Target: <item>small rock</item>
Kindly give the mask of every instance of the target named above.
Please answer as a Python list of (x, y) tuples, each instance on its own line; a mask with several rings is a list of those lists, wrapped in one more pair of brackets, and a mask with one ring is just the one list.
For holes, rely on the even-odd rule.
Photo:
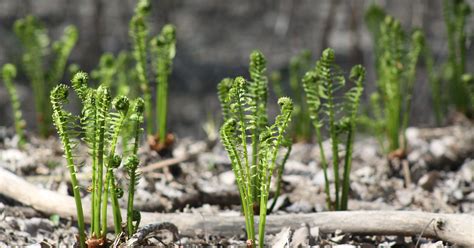
[(442, 156), (446, 153), (447, 148), (445, 144), (442, 140), (436, 139), (437, 140), (433, 140), (430, 144), (430, 148), (429, 149), (431, 153), (432, 154), (436, 157), (438, 158)]
[(313, 240), (318, 240), (320, 235), (320, 231), (318, 226), (314, 226), (310, 228), (310, 234)]
[(358, 179), (359, 182), (367, 184), (374, 184), (376, 179), (375, 174), (375, 169), (371, 166), (365, 166), (355, 171), (354, 174)]
[(19, 222), (20, 230), (29, 233), (31, 236), (36, 237), (38, 233), (39, 230), (44, 230), (50, 232), (54, 231), (54, 226), (52, 222), (49, 220), (35, 217), (35, 218), (28, 219), (22, 220), (24, 221)]
[[(287, 204), (288, 200), (288, 196), (287, 194), (283, 194), (278, 197), (274, 207), (273, 210), (274, 211), (276, 211), (280, 209), (286, 204)], [(268, 206), (270, 206), (272, 205), (275, 199), (273, 198), (269, 200), (268, 201)]]
[(442, 241), (439, 241), (435, 243), (421, 244), (420, 248), (441, 248), (445, 247)]
[(291, 234), (291, 230), (288, 226), (287, 228), (283, 228), (281, 232), (276, 235), (275, 236), (272, 243), (271, 247), (276, 248), (282, 248), (289, 247), (290, 240)]
[(360, 155), (364, 160), (370, 160), (377, 157), (377, 148), (374, 146), (365, 146), (361, 148)]
[(418, 184), (419, 186), (428, 191), (432, 191), (436, 183), (440, 176), (438, 171), (432, 171), (424, 175), (419, 179)]
[(291, 174), (306, 175), (311, 172), (310, 168), (306, 165), (298, 161), (294, 160), (288, 160), (286, 164), (285, 165), (284, 172), (286, 175)]
[(413, 194), (413, 190), (411, 189), (399, 189), (401, 190), (397, 190), (396, 193), (397, 198), (401, 205), (406, 206), (410, 205), (412, 202), (414, 197)]
[(235, 180), (235, 175), (233, 171), (228, 171), (221, 173), (218, 177), (220, 182), (226, 185), (232, 185), (236, 183)]
[(290, 245), (290, 247), (307, 247), (309, 244), (309, 231), (307, 227), (306, 226), (302, 226), (304, 227), (301, 227), (294, 232), (292, 238)]
[(456, 189), (453, 193), (453, 197), (457, 200), (459, 201), (463, 199), (464, 197), (463, 192), (462, 194), (462, 190), (458, 189), (457, 191)]
[[(312, 180), (313, 184), (318, 185), (324, 187), (325, 183), (324, 171), (322, 169), (315, 174)], [(333, 177), (332, 176), (333, 174), (331, 169), (329, 167), (327, 171), (328, 176), (328, 180), (331, 181)]]
[(161, 182), (157, 182), (156, 184), (155, 182), (155, 187), (156, 191), (160, 192), (164, 195), (170, 198), (179, 198), (183, 196), (183, 192)]

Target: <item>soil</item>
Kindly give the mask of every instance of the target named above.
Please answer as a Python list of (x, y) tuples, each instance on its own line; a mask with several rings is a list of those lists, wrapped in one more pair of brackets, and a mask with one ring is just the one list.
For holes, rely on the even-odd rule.
[[(467, 122), (440, 128), (411, 128), (407, 129), (408, 149), (405, 159), (394, 158), (390, 160), (380, 153), (377, 141), (369, 137), (356, 137), (351, 178), (350, 210), (414, 210), (445, 213), (474, 213), (474, 124)], [(240, 215), (240, 201), (234, 181), (234, 177), (227, 154), (218, 141), (204, 141), (177, 137), (172, 156), (177, 158), (200, 151), (196, 156), (178, 164), (142, 173), (136, 192), (136, 207), (143, 211), (166, 212)], [(22, 150), (16, 147), (16, 138), (10, 129), (0, 128), (0, 166), (41, 187), (72, 196), (71, 185), (59, 141), (54, 136), (44, 141), (30, 134), (28, 143)], [(0, 247), (35, 245), (31, 247), (70, 246), (75, 244), (77, 231), (74, 221), (44, 214), (0, 194)], [(323, 174), (319, 164), (319, 149), (313, 144), (293, 144), (293, 150), (284, 170), (282, 190), (272, 214), (303, 213), (326, 211)], [(415, 247), (417, 243), (423, 247), (446, 247), (451, 244), (438, 240), (414, 237), (380, 236), (358, 236), (337, 231), (333, 233), (321, 233), (317, 227), (304, 225), (296, 229), (282, 227), (281, 233), (266, 234), (266, 242), (274, 247), (294, 247), (312, 245), (323, 247)], [(204, 232), (196, 236), (169, 235), (166, 231), (148, 236), (141, 244), (161, 246), (174, 245), (201, 245), (246, 247), (245, 230), (230, 237)], [(142, 167), (166, 159), (143, 145), (139, 153)], [(81, 166), (78, 174), (84, 198), (88, 197), (87, 188), (91, 171), (90, 166)], [(79, 146), (78, 163), (88, 164), (86, 147)], [(127, 181), (124, 171), (119, 170), (117, 177), (125, 190)], [(331, 158), (330, 148), (325, 153)], [(121, 199), (121, 204), (125, 207), (125, 199)], [(109, 242), (114, 242), (111, 234)]]

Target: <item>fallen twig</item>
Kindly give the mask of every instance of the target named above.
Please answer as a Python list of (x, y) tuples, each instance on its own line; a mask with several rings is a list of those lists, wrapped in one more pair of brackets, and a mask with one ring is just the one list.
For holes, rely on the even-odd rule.
[(173, 158), (171, 158), (154, 163), (148, 165), (144, 167), (140, 168), (140, 171), (145, 173), (146, 172), (150, 172), (157, 169), (160, 169), (178, 164), (195, 158), (197, 157), (197, 153), (192, 153), (194, 154), (188, 154), (181, 157)]
[[(306, 214), (296, 214), (272, 215), (268, 217), (266, 229), (268, 233), (278, 233), (282, 227), (298, 228), (303, 222), (311, 226), (317, 226), (321, 232), (329, 233), (338, 230), (348, 233), (366, 235), (388, 235), (415, 236), (422, 233), (424, 237), (430, 237), (469, 247), (474, 247), (474, 216), (466, 214), (443, 214), (406, 211), (342, 211), (338, 212), (329, 212)], [(8, 171), (0, 167), (0, 194), (7, 196), (47, 214), (57, 214), (64, 218), (74, 218), (76, 213), (74, 202), (72, 197), (37, 187)], [(173, 223), (180, 231), (182, 235), (191, 236), (205, 232), (221, 235), (234, 235), (244, 230), (244, 219), (240, 216), (208, 215), (182, 213), (165, 214), (141, 212), (141, 226), (156, 223)], [(86, 220), (90, 220), (90, 211), (85, 209)], [(84, 201), (83, 205), (86, 206), (91, 203)], [(113, 222), (113, 218), (109, 217), (109, 221)], [(258, 225), (258, 217), (255, 224)]]

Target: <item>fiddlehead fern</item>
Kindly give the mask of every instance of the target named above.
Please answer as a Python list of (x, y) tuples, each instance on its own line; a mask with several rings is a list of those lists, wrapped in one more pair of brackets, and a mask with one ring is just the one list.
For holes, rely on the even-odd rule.
[(49, 51), (50, 40), (44, 27), (34, 16), (28, 16), (23, 19), (17, 20), (14, 25), (14, 30), (20, 41), (23, 47), (22, 65), (24, 70), (32, 85), (34, 95), (36, 112), (40, 134), (45, 137), (49, 134), (52, 123), (51, 116), (51, 107), (50, 103), (46, 98), (51, 89), (61, 78), (64, 74), (66, 63), (72, 49), (75, 45), (77, 40), (77, 31), (75, 27), (71, 26), (66, 27), (64, 34), (60, 41), (54, 42), (52, 48), (56, 56), (55, 60), (52, 65), (49, 71), (44, 69)]
[[(232, 168), (236, 176), (236, 180), (242, 203), (242, 208), (245, 216), (248, 245), (254, 246), (255, 237), (254, 222), (254, 208), (260, 205), (260, 216), (259, 237), (264, 237), (265, 217), (267, 213), (267, 204), (271, 177), (276, 166), (283, 167), (286, 159), (278, 164), (277, 159), (279, 148), (288, 145), (287, 139), (284, 134), (290, 120), (293, 107), (290, 98), (281, 98), (279, 102), (281, 106), (281, 113), (276, 119), (275, 123), (269, 127), (266, 112), (267, 81), (264, 75), (265, 67), (265, 61), (263, 55), (258, 52), (253, 52), (250, 59), (250, 72), (252, 80), (248, 81), (242, 77), (238, 77), (233, 80), (225, 79), (218, 85), (219, 97), (224, 113), (225, 122), (220, 131), (222, 142), (230, 157)], [(249, 149), (252, 149), (252, 159), (249, 158)], [(263, 244), (263, 238), (260, 238), (260, 248)]]
[[(121, 157), (117, 154), (115, 152), (118, 140), (125, 122), (128, 115), (129, 105), (129, 99), (124, 96), (120, 96), (115, 98), (112, 105), (113, 105), (117, 112), (111, 114), (110, 123), (112, 132), (107, 135), (109, 140), (112, 140), (109, 144), (109, 150), (107, 166), (107, 171), (104, 192), (102, 213), (102, 217), (106, 220), (107, 216), (107, 202), (108, 198), (107, 195), (109, 191), (111, 194), (111, 199), (114, 215), (114, 226), (116, 235), (120, 234), (122, 230), (121, 225), (121, 216), (120, 209), (118, 203), (118, 198), (116, 192), (116, 188), (114, 175), (114, 171), (121, 163)], [(105, 220), (105, 224), (103, 221), (103, 230), (105, 230), (107, 224)]]
[(24, 131), (26, 124), (22, 116), (21, 106), (16, 88), (13, 82), (13, 80), (16, 76), (17, 73), (16, 68), (13, 64), (5, 64), (2, 68), (2, 78), (10, 98), (12, 107), (12, 111), (14, 118), (14, 124), (16, 133), (18, 137), (18, 146), (21, 148), (26, 143)]
[(281, 113), (276, 118), (275, 123), (262, 133), (260, 137), (260, 141), (262, 144), (259, 151), (259, 157), (262, 168), (261, 170), (260, 199), (260, 207), (259, 230), (259, 247), (265, 247), (264, 241), (265, 229), (267, 210), (267, 206), (271, 180), (275, 168), (277, 164), (277, 158), (279, 149), (283, 146), (285, 140), (284, 135), (285, 132), (290, 123), (293, 109), (293, 105), (292, 100), (286, 97), (282, 97), (278, 101)]
[(448, 83), (448, 87), (450, 99), (458, 111), (466, 113), (469, 109), (469, 97), (467, 89), (462, 81), (462, 77), (466, 72), (466, 42), (468, 37), (466, 34), (466, 23), (471, 12), (471, 9), (467, 2), (463, 0), (443, 0), (443, 14), (447, 32), (448, 44), (448, 61), (445, 66), (444, 78)]
[[(353, 67), (349, 78), (354, 82), (355, 86), (346, 92), (342, 101), (337, 98), (337, 93), (345, 84), (345, 79), (334, 62), (335, 58), (334, 51), (329, 48), (323, 51), (321, 58), (317, 63), (315, 69), (306, 73), (303, 79), (303, 84), (312, 121), (315, 129), (321, 156), (321, 164), (323, 169), (325, 180), (325, 189), (328, 208), (338, 210), (342, 210), (347, 209), (348, 194), (350, 185), (349, 178), (351, 168), (352, 156), (352, 149), (356, 122), (358, 110), (363, 89), (363, 83), (365, 76), (365, 71), (363, 67), (359, 65)], [(325, 121), (328, 125), (331, 142), (333, 167), (334, 173), (335, 195), (334, 206), (331, 200), (327, 171), (328, 161), (322, 143), (323, 139), (321, 129)], [(339, 145), (342, 136), (346, 136), (345, 147), (343, 179), (342, 184), (340, 182), (339, 163)]]
[(266, 67), (266, 60), (261, 52), (257, 51), (253, 51), (250, 56), (249, 70), (251, 81), (248, 86), (249, 94), (249, 100), (250, 100), (248, 108), (251, 110), (250, 115), (250, 126), (252, 149), (252, 162), (251, 166), (252, 170), (250, 173), (255, 176), (253, 178), (253, 194), (256, 198), (260, 193), (260, 188), (257, 186), (261, 184), (259, 175), (262, 175), (256, 170), (260, 170), (258, 163), (258, 159), (259, 135), (267, 125), (268, 120), (266, 111), (267, 99), (267, 79), (265, 75)]
[[(366, 14), (366, 20), (369, 27), (373, 34), (375, 47), (377, 79), (377, 95), (379, 98), (378, 104), (372, 106), (373, 115), (377, 118), (371, 126), (377, 125), (378, 134), (386, 137), (378, 137), (378, 140), (388, 140), (388, 149), (383, 151), (387, 153), (399, 149), (406, 149), (404, 134), (408, 122), (411, 105), (411, 97), (415, 81), (417, 63), (424, 46), (423, 41), (423, 33), (418, 30), (413, 32), (411, 40), (408, 40), (406, 34), (402, 29), (399, 21), (386, 14), (378, 7), (372, 6)], [(401, 138), (403, 138), (403, 143), (399, 143)]]
[[(136, 100), (130, 112), (130, 102), (126, 96), (118, 96), (112, 101), (109, 89), (102, 85), (95, 89), (88, 87), (88, 74), (78, 71), (71, 81), (72, 85), (83, 105), (80, 121), (83, 136), (82, 138), (89, 148), (89, 153), (92, 157), (92, 161), (91, 214), (91, 237), (85, 242), (88, 244), (103, 243), (108, 229), (107, 224), (107, 210), (109, 197), (112, 205), (115, 231), (117, 235), (122, 232), (122, 218), (119, 206), (118, 199), (124, 195), (122, 188), (116, 185), (114, 171), (122, 164), (122, 156), (116, 150), (124, 125), (129, 118), (134, 124), (134, 130), (135, 141), (129, 156), (137, 156), (141, 129), (140, 125), (143, 121), (144, 103), (142, 99)], [(71, 140), (77, 136), (76, 118), (62, 109), (67, 97), (67, 86), (59, 85), (51, 94), (51, 99), (54, 109), (54, 117), (57, 128), (64, 145), (67, 161), (72, 174), (71, 179), (75, 175), (73, 156), (73, 144)], [(130, 179), (133, 186), (129, 186), (129, 201), (133, 207), (134, 186), (137, 180), (136, 165)], [(130, 235), (137, 231), (139, 215), (132, 209), (132, 221), (136, 223), (130, 231)], [(111, 104), (116, 112), (109, 112)], [(77, 185), (77, 179), (72, 179), (73, 185)], [(106, 169), (105, 176), (103, 172), (104, 164)], [(80, 196), (75, 200), (80, 202)], [(82, 235), (85, 230), (81, 229)], [(129, 163), (127, 169), (131, 168)]]
[(344, 161), (344, 166), (343, 179), (341, 200), (340, 209), (343, 210), (347, 210), (348, 203), (348, 199), (350, 183), (350, 176), (352, 161), (352, 155), (354, 139), (355, 130), (357, 118), (358, 111), (363, 90), (363, 83), (365, 79), (365, 68), (360, 65), (355, 65), (351, 70), (349, 79), (354, 82), (355, 86), (345, 93), (345, 100), (344, 104), (347, 115), (348, 124), (346, 132), (347, 132), (346, 149), (345, 148), (346, 153)]
[[(133, 124), (134, 136), (133, 149), (132, 154), (127, 160), (125, 164), (126, 169), (130, 179), (129, 188), (129, 192), (127, 204), (127, 227), (128, 235), (130, 236), (135, 233), (139, 225), (140, 219), (139, 212), (133, 209), (133, 203), (134, 199), (135, 187), (138, 182), (139, 178), (139, 174), (137, 171), (139, 163), (139, 160), (136, 154), (137, 154), (140, 141), (139, 137), (142, 132), (141, 124), (143, 123), (144, 101), (140, 97), (135, 101), (131, 115), (131, 120)], [(136, 222), (135, 224), (132, 222)]]
[(168, 93), (168, 79), (172, 71), (172, 62), (176, 52), (176, 31), (174, 26), (168, 24), (163, 27), (161, 33), (155, 38), (151, 42), (152, 49), (154, 50), (157, 61), (156, 63), (157, 85), (158, 85), (156, 95), (156, 110), (158, 137), (161, 145), (164, 145), (166, 140), (167, 109)]
[(229, 78), (224, 78), (218, 85), (217, 87), (218, 91), (218, 96), (220, 103), (222, 111), (224, 122), (230, 119), (231, 117), (230, 108), (230, 104), (229, 93), (233, 83), (233, 79)]
[(147, 121), (146, 126), (146, 130), (147, 134), (151, 135), (153, 131), (152, 121), (152, 101), (150, 87), (149, 82), (147, 76), (147, 50), (148, 28), (145, 20), (148, 15), (150, 11), (151, 7), (149, 0), (139, 0), (137, 5), (135, 9), (135, 14), (130, 22), (130, 36), (132, 40), (133, 48), (133, 56), (136, 62), (136, 66), (135, 67), (139, 82), (141, 90), (142, 91), (145, 103), (145, 116)]
[(64, 110), (63, 109), (63, 104), (67, 101), (68, 91), (68, 86), (61, 84), (52, 89), (50, 97), (53, 110), (53, 120), (60, 138), (63, 144), (64, 151), (71, 180), (76, 207), (79, 230), (79, 243), (80, 247), (85, 247), (85, 230), (83, 210), (82, 205), (78, 182), (76, 176), (76, 170), (73, 157), (73, 151), (74, 144), (71, 140), (74, 126), (74, 116)]

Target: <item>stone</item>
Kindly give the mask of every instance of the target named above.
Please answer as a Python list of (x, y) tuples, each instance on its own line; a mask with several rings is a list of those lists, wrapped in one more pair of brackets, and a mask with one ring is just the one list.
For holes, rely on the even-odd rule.
[(309, 231), (307, 227), (305, 226), (301, 226), (303, 227), (298, 228), (293, 234), (290, 244), (290, 247), (307, 247), (309, 244)]

